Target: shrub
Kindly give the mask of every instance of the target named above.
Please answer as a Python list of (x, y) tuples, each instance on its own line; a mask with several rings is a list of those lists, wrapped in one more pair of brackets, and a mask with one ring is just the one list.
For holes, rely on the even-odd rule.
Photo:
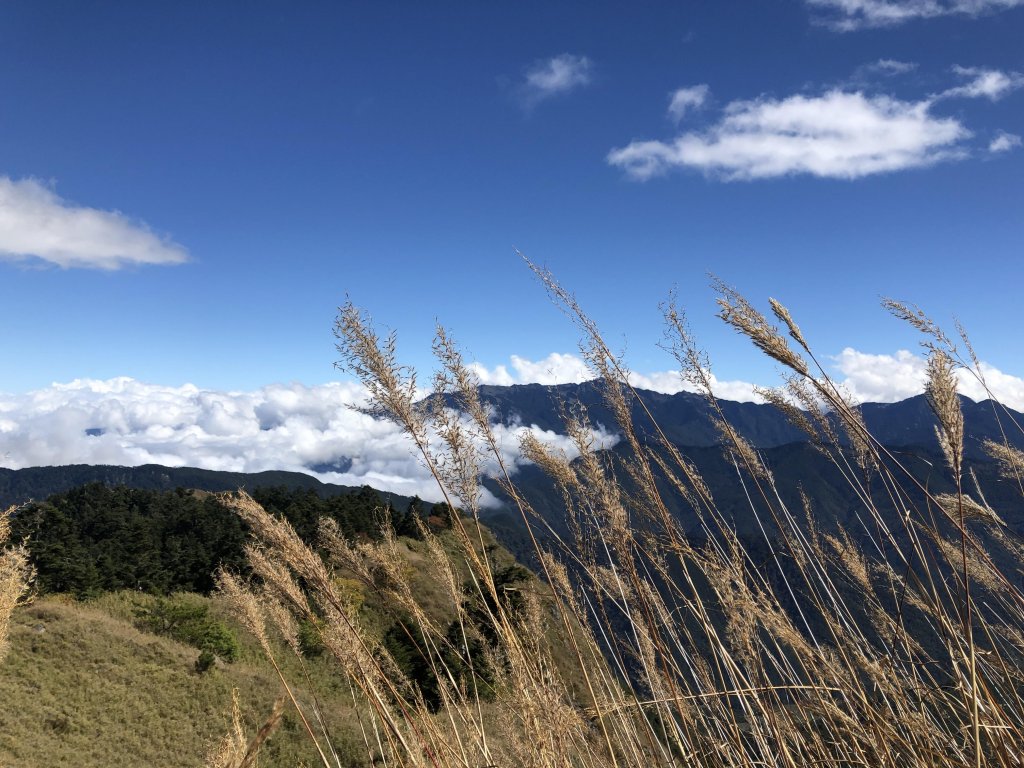
[(233, 633), (224, 623), (210, 616), (208, 604), (200, 598), (187, 595), (176, 595), (169, 598), (157, 598), (150, 607), (141, 607), (136, 610), (136, 616), (140, 625), (147, 630), (173, 639), (214, 655), (227, 662), (233, 662), (238, 658), (240, 647)]
[(207, 649), (203, 649), (200, 653), (195, 663), (195, 669), (197, 673), (202, 674), (207, 672), (215, 666), (217, 656), (211, 651)]
[(304, 656), (311, 657), (316, 657), (320, 656), (324, 653), (325, 647), (319, 631), (314, 620), (307, 619), (303, 619), (298, 622), (297, 637), (300, 648)]

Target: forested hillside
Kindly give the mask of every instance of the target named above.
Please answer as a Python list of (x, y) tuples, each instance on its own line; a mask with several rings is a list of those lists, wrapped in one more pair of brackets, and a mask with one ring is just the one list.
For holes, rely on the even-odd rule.
[[(207, 593), (212, 589), (215, 569), (223, 567), (242, 572), (246, 568), (243, 547), (249, 535), (242, 521), (213, 494), (191, 490), (157, 491), (93, 483), (51, 496), (45, 501), (33, 503), (19, 510), (12, 520), (12, 541), (27, 541), (33, 563), (37, 570), (36, 589), (43, 593), (62, 592), (85, 598), (106, 591), (132, 589), (161, 595), (181, 591)], [(314, 542), (320, 518), (333, 519), (344, 534), (354, 540), (379, 538), (381, 522), (385, 519), (402, 535), (413, 537), (419, 533), (413, 520), (415, 516), (443, 528), (451, 517), (446, 505), (429, 505), (414, 499), (399, 510), (373, 488), (365, 487), (354, 493), (323, 498), (313, 489), (293, 489), (277, 486), (253, 490), (253, 495), (271, 511), (286, 518), (306, 541)]]
[[(150, 490), (171, 490), (185, 488), (216, 492), (228, 492), (243, 488), (251, 489), (271, 487), (311, 490), (324, 497), (358, 492), (361, 488), (324, 483), (313, 476), (298, 472), (274, 471), (248, 473), (201, 469), (194, 467), (171, 467), (153, 464), (130, 467), (123, 466), (75, 464), (71, 465), (31, 467), (15, 470), (0, 467), (0, 507), (23, 503), (30, 500), (41, 500), (51, 495), (92, 483)], [(384, 494), (397, 507), (403, 508), (411, 499), (395, 494)]]

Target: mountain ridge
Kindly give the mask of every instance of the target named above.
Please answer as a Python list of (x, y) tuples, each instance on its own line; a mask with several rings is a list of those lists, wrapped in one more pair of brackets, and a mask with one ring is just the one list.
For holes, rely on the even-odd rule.
[[(539, 384), (485, 385), (479, 388), (481, 399), (492, 408), (501, 422), (517, 421), (558, 432), (562, 421), (559, 404), (574, 401), (583, 404), (594, 423), (613, 428), (616, 421), (603, 402), (602, 384), (598, 379), (576, 384), (544, 385)], [(668, 439), (679, 447), (709, 447), (719, 444), (720, 437), (711, 420), (711, 408), (703, 396), (688, 392), (668, 394), (637, 388), (637, 393)], [(935, 419), (924, 393), (891, 403), (864, 402), (859, 406), (867, 427), (881, 444), (893, 446), (919, 446), (934, 450), (939, 447), (934, 431)], [(770, 404), (719, 399), (719, 403), (726, 418), (734, 428), (756, 448), (773, 448), (796, 442), (808, 442), (808, 436), (791, 424), (784, 413)], [(989, 399), (978, 402), (961, 395), (965, 424), (965, 450), (972, 459), (985, 458), (981, 445), (985, 438), (1001, 442), (1004, 437), (995, 414), (1003, 411), (1009, 419), (1024, 425), (1024, 415)], [(633, 421), (642, 428), (650, 420), (634, 400), (632, 410)], [(1024, 434), (1008, 434), (1006, 438), (1015, 447), (1024, 449)]]
[[(272, 470), (252, 473), (212, 470), (194, 467), (171, 467), (155, 464), (147, 464), (139, 466), (70, 464), (16, 469), (0, 468), (0, 509), (34, 500), (40, 501), (53, 494), (63, 492), (90, 483), (99, 483), (110, 486), (125, 486), (143, 490), (171, 490), (183, 488), (213, 492), (226, 492), (264, 487), (279, 486), (290, 489), (312, 490), (323, 498), (358, 493), (364, 486), (348, 486), (323, 482), (311, 474), (281, 470)], [(404, 509), (411, 501), (410, 497), (374, 489), (396, 506)]]

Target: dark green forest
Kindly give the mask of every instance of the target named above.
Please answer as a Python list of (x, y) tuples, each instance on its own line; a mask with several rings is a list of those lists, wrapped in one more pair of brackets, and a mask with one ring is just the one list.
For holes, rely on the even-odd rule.
[[(182, 592), (210, 593), (214, 586), (214, 573), (220, 566), (244, 573), (246, 566), (243, 548), (250, 534), (240, 519), (213, 494), (180, 488), (167, 492), (93, 483), (49, 496), (45, 501), (28, 504), (17, 511), (13, 520), (13, 541), (26, 541), (37, 573), (35, 587), (39, 593), (67, 593), (83, 599), (105, 591), (128, 589), (160, 595)], [(374, 489), (365, 486), (354, 493), (323, 498), (315, 490), (273, 486), (255, 489), (251, 495), (269, 511), (287, 519), (305, 541), (315, 542), (319, 518), (331, 517), (349, 539), (378, 539), (382, 522), (387, 519), (400, 535), (417, 537), (419, 530), (414, 517), (440, 529), (450, 524), (450, 510), (445, 504), (431, 504), (415, 499), (399, 510)]]

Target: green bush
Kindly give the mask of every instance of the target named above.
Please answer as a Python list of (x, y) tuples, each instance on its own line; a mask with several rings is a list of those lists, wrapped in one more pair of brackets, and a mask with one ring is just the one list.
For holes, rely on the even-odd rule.
[(157, 598), (150, 608), (137, 608), (136, 617), (140, 625), (147, 630), (173, 639), (214, 655), (227, 662), (233, 662), (238, 658), (240, 651), (239, 643), (229, 628), (222, 622), (209, 615), (209, 606), (199, 598), (183, 595), (175, 595), (169, 598)]
[(298, 622), (298, 642), (303, 654), (307, 657), (316, 657), (321, 656), (326, 650), (320, 635), (320, 631), (314, 623), (306, 619), (304, 619)]
[(209, 671), (216, 664), (216, 655), (207, 649), (203, 649), (195, 662), (195, 668), (196, 672), (201, 674)]

